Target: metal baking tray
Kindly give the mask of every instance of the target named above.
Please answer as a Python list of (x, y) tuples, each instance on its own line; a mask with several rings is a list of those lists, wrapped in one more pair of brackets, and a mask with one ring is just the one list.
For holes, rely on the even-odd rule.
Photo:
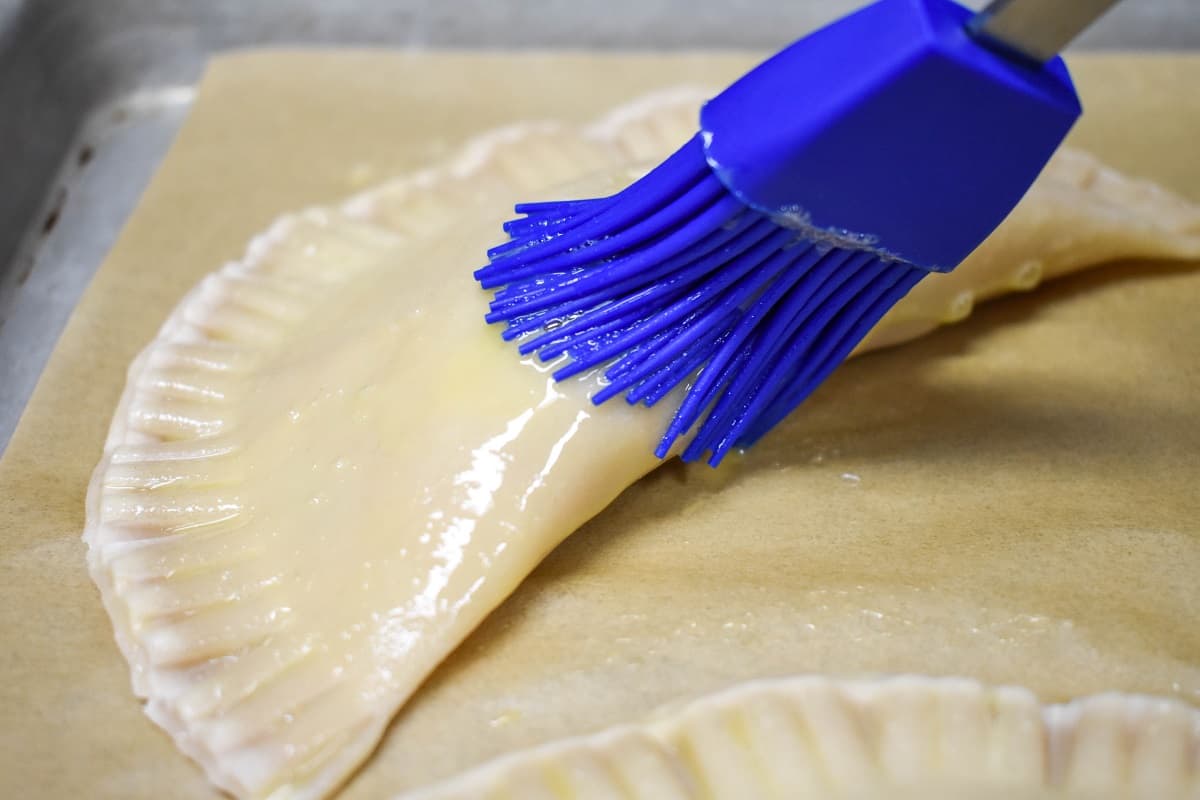
[[(5, 446), (43, 366), (77, 300), (123, 224), (189, 108), (197, 79), (209, 55), (227, 49), (288, 44), (479, 48), (771, 49), (862, 4), (861, 0), (612, 0), (602, 3), (579, 3), (566, 0), (89, 0), (0, 0), (0, 225), (0, 452)], [(1200, 49), (1200, 8), (1195, 0), (1131, 0), (1115, 8), (1077, 43), (1079, 48)]]

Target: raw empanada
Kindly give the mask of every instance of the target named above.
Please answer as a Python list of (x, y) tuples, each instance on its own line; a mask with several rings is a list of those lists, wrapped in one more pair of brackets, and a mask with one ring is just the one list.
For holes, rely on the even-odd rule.
[(1042, 706), (1030, 691), (1016, 687), (989, 688), (970, 680), (903, 676), (889, 679), (843, 681), (811, 677), (752, 682), (696, 700), (681, 709), (660, 711), (655, 720), (561, 741), (502, 757), (448, 781), (403, 795), (402, 800), (537, 800), (569, 797), (573, 800), (822, 800), (826, 798), (924, 800), (1114, 800), (1121, 798), (1180, 800), (1200, 796), (1200, 712), (1180, 702), (1128, 695), (1097, 695), (1061, 705)]
[[(566, 536), (657, 463), (650, 453), (666, 409), (648, 411), (613, 402), (596, 409), (586, 399), (595, 377), (555, 385), (546, 366), (523, 361), (481, 320), (487, 297), (470, 278), (513, 203), (580, 181), (579, 191), (604, 191), (638, 162), (659, 158), (692, 131), (696, 96), (685, 92), (638, 103), (585, 130), (550, 124), (521, 126), (486, 136), (447, 165), (391, 183), (334, 209), (314, 209), (285, 217), (251, 244), (244, 258), (212, 274), (188, 295), (135, 363), (89, 492), (86, 531), (89, 565), (148, 713), (220, 786), (241, 797), (317, 797), (332, 791), (372, 751), (389, 720), (436, 665)], [(1042, 278), (1126, 255), (1200, 256), (1199, 211), (1173, 196), (1108, 172), (1083, 154), (1062, 153), (1008, 224), (952, 275), (928, 279), (875, 331), (874, 345), (890, 344), (969, 313), (973, 298), (1034, 285)]]

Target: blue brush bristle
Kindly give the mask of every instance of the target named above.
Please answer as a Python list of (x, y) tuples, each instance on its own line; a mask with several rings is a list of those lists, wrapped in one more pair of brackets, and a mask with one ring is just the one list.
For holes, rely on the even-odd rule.
[(516, 211), (525, 215), (504, 225), (512, 239), (488, 251), (490, 263), (474, 274), (484, 288), (497, 288), (486, 321), (507, 323), (503, 338), (520, 340), (519, 352), (550, 360), (566, 355), (568, 360), (553, 376), (560, 380), (603, 365), (607, 385), (592, 397), (597, 405), (624, 392), (628, 402), (654, 405), (681, 383), (688, 383), (680, 406), (655, 451), (664, 458), (678, 438), (699, 427), (681, 455), (688, 462), (708, 454), (714, 467), (733, 448), (751, 445), (804, 400), (850, 352), (884, 313), (927, 272), (910, 264), (809, 240), (738, 201), (710, 171), (699, 134), (654, 170), (618, 194), (605, 198), (517, 205)]

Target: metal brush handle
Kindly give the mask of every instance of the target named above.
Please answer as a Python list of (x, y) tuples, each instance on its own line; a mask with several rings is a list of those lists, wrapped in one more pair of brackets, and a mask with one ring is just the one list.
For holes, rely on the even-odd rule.
[(966, 28), (975, 36), (1040, 63), (1050, 60), (1081, 32), (1119, 1), (1117, 0), (995, 0), (971, 19)]

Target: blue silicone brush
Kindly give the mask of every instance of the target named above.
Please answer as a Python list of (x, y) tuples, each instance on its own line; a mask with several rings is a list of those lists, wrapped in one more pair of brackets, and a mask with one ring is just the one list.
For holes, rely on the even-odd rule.
[(644, 177), (611, 197), (517, 205), (521, 217), (504, 225), (511, 239), (487, 253), (491, 263), (474, 273), (484, 288), (497, 288), (486, 321), (507, 323), (503, 337), (518, 340), (521, 353), (562, 360), (557, 380), (600, 367), (606, 385), (591, 398), (598, 404), (623, 393), (628, 402), (654, 405), (683, 383), (682, 401), (655, 452), (665, 458), (678, 438), (696, 430), (680, 456), (717, 464), (731, 448), (751, 445), (795, 408), (839, 365), (882, 315), (928, 273), (950, 271), (997, 226), (1021, 198), (1081, 112), (1059, 49), (1117, 0), (999, 0), (977, 15), (949, 0), (881, 0), (785, 48), (703, 106), (697, 135)]

